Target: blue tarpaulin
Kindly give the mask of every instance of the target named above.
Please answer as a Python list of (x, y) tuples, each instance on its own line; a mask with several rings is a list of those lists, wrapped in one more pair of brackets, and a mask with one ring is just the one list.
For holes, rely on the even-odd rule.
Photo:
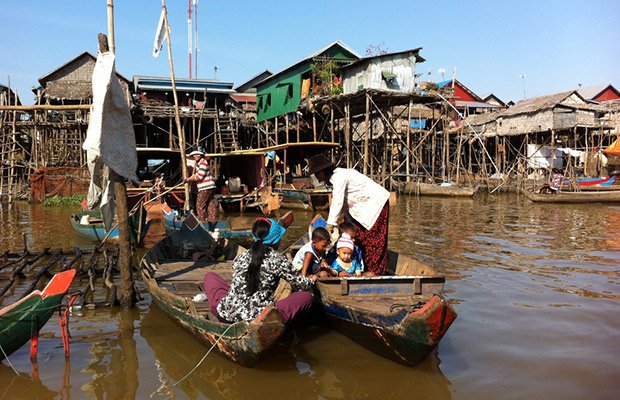
[(422, 128), (422, 129), (426, 128), (426, 120), (424, 119), (412, 119), (411, 122), (411, 128)]

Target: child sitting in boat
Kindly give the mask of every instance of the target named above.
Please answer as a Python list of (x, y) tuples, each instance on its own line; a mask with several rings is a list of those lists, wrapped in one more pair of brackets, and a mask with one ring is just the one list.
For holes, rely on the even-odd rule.
[(311, 240), (298, 250), (293, 260), (293, 264), (297, 269), (301, 271), (302, 276), (308, 277), (315, 275), (318, 277), (326, 277), (330, 275), (337, 275), (327, 264), (323, 262), (326, 250), (330, 243), (330, 233), (324, 228), (320, 227), (315, 229), (312, 234)]
[[(351, 256), (351, 261), (358, 265), (361, 272), (364, 276), (374, 276), (373, 272), (368, 272), (364, 273), (364, 264), (361, 250), (359, 248), (356, 244), (357, 232), (357, 227), (353, 223), (345, 221), (340, 224), (338, 228), (341, 235), (339, 239), (346, 234), (350, 238), (353, 245), (353, 250)], [(328, 252), (325, 258), (326, 263), (334, 270), (334, 263), (336, 263), (339, 256), (338, 245), (332, 247)], [(349, 275), (353, 273), (352, 271)]]
[(351, 238), (348, 233), (343, 233), (340, 237), (336, 245), (337, 257), (331, 265), (331, 268), (338, 273), (338, 276), (342, 277), (354, 275), (361, 276), (363, 272), (363, 268), (358, 259), (353, 258), (353, 254), (355, 249), (355, 246)]

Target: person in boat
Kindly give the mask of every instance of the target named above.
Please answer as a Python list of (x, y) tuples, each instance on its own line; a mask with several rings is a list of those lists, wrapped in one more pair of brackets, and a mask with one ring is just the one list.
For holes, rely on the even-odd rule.
[(318, 154), (308, 159), (308, 175), (314, 174), (319, 181), (333, 184), (332, 199), (327, 222), (330, 233), (342, 214), (345, 220), (353, 223), (358, 229), (357, 241), (363, 255), (364, 263), (368, 270), (376, 275), (382, 275), (386, 272), (387, 262), (388, 227), (389, 217), (389, 192), (370, 178), (353, 169), (338, 168), (322, 154)]
[(331, 235), (325, 228), (319, 227), (313, 230), (311, 240), (298, 250), (293, 259), (293, 266), (300, 271), (302, 276), (316, 276), (320, 278), (336, 274), (323, 260), (327, 249), (330, 244)]
[[(368, 272), (364, 272), (364, 264), (361, 251), (357, 245), (357, 227), (351, 222), (344, 221), (338, 227), (338, 229), (340, 236), (338, 240), (345, 234), (350, 238), (353, 244), (353, 249), (351, 257), (352, 262), (358, 264), (364, 276), (371, 276), (375, 274)], [(327, 253), (325, 257), (326, 263), (334, 269), (333, 265), (336, 261), (338, 257), (338, 245), (331, 248)]]
[[(255, 241), (251, 248), (235, 258), (233, 262), (233, 275), (231, 285), (227, 284), (222, 277), (213, 272), (207, 273), (204, 279), (204, 288), (211, 307), (211, 312), (221, 321), (231, 323), (242, 321), (251, 321), (260, 315), (266, 306), (276, 306), (283, 321), (288, 322), (301, 312), (309, 310), (312, 304), (312, 296), (309, 291), (317, 277), (304, 277), (297, 271), (284, 255), (276, 251), (285, 229), (272, 219), (258, 218), (254, 224), (252, 230)], [(274, 302), (272, 298), (281, 278), (289, 282), (295, 291), (285, 298)]]
[(336, 245), (337, 253), (337, 257), (330, 266), (340, 277), (353, 276), (351, 275), (361, 276), (363, 272), (361, 263), (353, 257), (355, 246), (349, 234), (343, 233), (340, 237)]
[(561, 187), (564, 179), (564, 175), (560, 173), (560, 170), (556, 168), (553, 169), (553, 174), (551, 177), (551, 181), (549, 187), (552, 191), (557, 192), (561, 190)]
[(198, 193), (196, 203), (196, 212), (199, 220), (214, 225), (217, 219), (217, 201), (215, 197), (215, 181), (212, 175), (209, 163), (209, 159), (200, 147), (188, 154), (196, 163), (196, 168), (194, 174), (183, 181), (184, 183), (197, 182)]

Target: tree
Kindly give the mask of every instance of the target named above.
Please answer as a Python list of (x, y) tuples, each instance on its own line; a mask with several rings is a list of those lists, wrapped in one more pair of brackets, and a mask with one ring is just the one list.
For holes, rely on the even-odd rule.
[(369, 45), (365, 52), (366, 56), (370, 57), (387, 54), (389, 49), (387, 48), (384, 49), (383, 46), (385, 46), (385, 42), (383, 41), (378, 44), (378, 45), (374, 46), (373, 44)]

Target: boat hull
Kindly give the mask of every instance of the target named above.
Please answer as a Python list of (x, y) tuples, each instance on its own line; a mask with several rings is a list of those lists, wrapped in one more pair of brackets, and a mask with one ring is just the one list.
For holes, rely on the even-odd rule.
[(409, 182), (401, 185), (398, 191), (402, 194), (407, 194), (425, 196), (450, 197), (472, 197), (477, 191), (479, 187), (469, 187), (454, 185), (445, 186), (423, 183)]
[[(107, 236), (109, 240), (118, 240), (119, 234), (119, 230), (117, 226), (109, 232), (105, 230), (103, 223), (93, 223), (81, 224), (82, 217), (87, 216), (91, 218), (101, 219), (101, 211), (95, 210), (93, 211), (86, 211), (79, 213), (70, 215), (70, 221), (74, 229), (79, 236), (93, 242), (98, 242), (104, 240)], [(142, 239), (146, 234), (150, 226), (150, 220), (146, 218), (146, 212), (141, 213), (137, 212), (129, 216), (130, 240), (135, 243), (138, 236)], [(139, 222), (142, 217), (142, 224)]]
[(323, 303), (328, 319), (335, 328), (355, 342), (377, 354), (396, 362), (411, 366), (420, 364), (437, 345), (456, 316), (454, 309), (437, 296), (428, 304), (430, 308), (420, 312), (420, 314), (412, 313), (402, 317), (401, 321), (388, 327), (384, 326), (384, 322), (390, 321), (383, 316), (361, 313), (352, 307), (343, 307), (335, 304)]
[[(391, 360), (410, 366), (416, 365), (425, 359), (438, 344), (457, 315), (453, 307), (442, 295), (445, 277), (426, 264), (405, 255), (388, 250), (387, 274), (383, 276), (367, 277), (336, 277), (319, 279), (316, 284), (316, 298), (323, 307), (327, 318), (335, 328), (355, 342), (374, 352)], [(286, 250), (289, 258), (310, 239), (308, 233)], [(317, 215), (313, 221), (309, 230), (327, 224), (321, 216)]]
[[(238, 364), (248, 367), (254, 367), (277, 342), (285, 331), (285, 326), (276, 307), (266, 307), (260, 316), (250, 322), (240, 322), (229, 324), (221, 322), (211, 313), (208, 301), (194, 303), (193, 299), (196, 294), (204, 294), (203, 279), (207, 272), (215, 272), (228, 282), (232, 280), (232, 260), (245, 249), (233, 242), (223, 239), (223, 243), (217, 244), (202, 224), (184, 222), (179, 229), (173, 232), (159, 242), (146, 253), (141, 262), (141, 273), (146, 286), (154, 301), (173, 320), (207, 346), (215, 346), (221, 354)], [(194, 261), (195, 255), (209, 254), (211, 261)]]
[[(54, 278), (42, 293), (37, 291), (33, 293), (21, 300), (0, 310), (0, 344), (5, 354), (8, 356), (21, 347), (38, 334), (39, 330), (44, 326), (60, 304), (71, 283), (76, 271), (74, 269), (57, 274)], [(0, 353), (0, 361), (5, 358), (3, 353)]]
[(530, 201), (540, 203), (613, 203), (620, 202), (620, 190), (610, 191), (612, 190), (606, 190), (604, 191), (590, 191), (570, 192), (544, 193), (534, 193), (530, 191), (523, 191), (524, 194)]

